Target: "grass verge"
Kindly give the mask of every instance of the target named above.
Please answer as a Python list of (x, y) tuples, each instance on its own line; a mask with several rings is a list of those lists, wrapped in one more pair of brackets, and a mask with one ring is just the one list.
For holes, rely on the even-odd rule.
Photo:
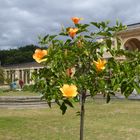
[[(77, 102), (74, 109), (68, 109), (67, 113), (62, 116), (60, 111), (56, 105), (53, 105), (52, 109), (47, 108), (43, 109), (38, 108), (34, 109), (0, 109), (0, 140), (79, 140), (79, 116), (76, 116), (76, 112), (79, 111), (80, 106)], [(95, 100), (93, 101), (87, 101), (86, 105), (85, 124), (85, 135), (84, 133), (85, 140), (139, 140), (140, 136), (140, 101), (117, 100), (113, 100), (108, 104), (101, 100)]]

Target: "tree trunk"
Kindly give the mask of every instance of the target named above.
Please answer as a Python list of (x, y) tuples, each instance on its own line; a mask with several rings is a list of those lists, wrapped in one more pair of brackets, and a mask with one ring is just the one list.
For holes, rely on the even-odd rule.
[(86, 92), (82, 92), (80, 100), (81, 100), (81, 105), (80, 118), (80, 140), (83, 140), (84, 128), (84, 120), (85, 110), (84, 105), (86, 96)]

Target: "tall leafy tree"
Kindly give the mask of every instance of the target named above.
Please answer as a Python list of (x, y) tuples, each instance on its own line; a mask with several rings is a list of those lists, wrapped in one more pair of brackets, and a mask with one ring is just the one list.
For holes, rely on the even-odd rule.
[(38, 46), (32, 45), (25, 45), (27, 46), (20, 47), (16, 49), (2, 50), (0, 50), (0, 60), (2, 65), (16, 64), (21, 63), (32, 62), (33, 60), (32, 56), (35, 49), (39, 48)]

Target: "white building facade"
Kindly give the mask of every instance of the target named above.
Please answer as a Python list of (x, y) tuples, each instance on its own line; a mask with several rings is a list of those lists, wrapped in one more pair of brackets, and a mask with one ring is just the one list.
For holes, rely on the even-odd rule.
[(4, 73), (5, 79), (10, 80), (8, 81), (13, 82), (18, 80), (22, 80), (24, 84), (31, 84), (32, 82), (32, 74), (35, 70), (36, 72), (40, 69), (44, 67), (42, 65), (35, 62), (30, 62), (28, 63), (16, 64), (4, 66), (3, 69), (4, 67)]

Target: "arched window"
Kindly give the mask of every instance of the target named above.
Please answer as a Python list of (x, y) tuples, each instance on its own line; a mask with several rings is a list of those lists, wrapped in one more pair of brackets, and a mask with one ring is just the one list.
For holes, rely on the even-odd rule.
[(124, 43), (124, 48), (127, 50), (133, 51), (136, 50), (140, 51), (140, 40), (136, 39), (137, 38), (134, 38), (127, 40), (125, 44)]

